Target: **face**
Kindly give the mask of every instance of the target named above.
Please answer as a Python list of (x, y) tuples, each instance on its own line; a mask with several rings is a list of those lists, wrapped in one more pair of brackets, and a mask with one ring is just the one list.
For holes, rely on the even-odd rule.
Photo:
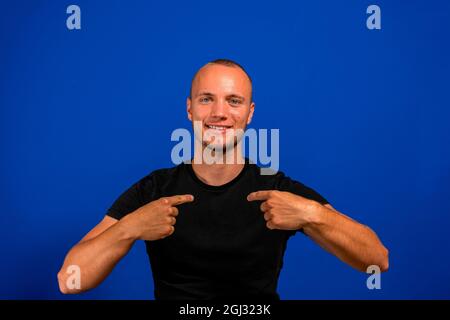
[[(193, 122), (201, 124), (203, 139), (203, 145), (216, 148), (216, 149), (235, 146), (237, 142), (230, 134), (234, 130), (240, 129), (245, 130), (246, 126), (251, 122), (254, 110), (254, 104), (251, 100), (252, 89), (250, 81), (245, 73), (240, 68), (211, 64), (203, 67), (198, 73), (192, 84), (191, 98), (187, 98), (187, 106), (188, 118)], [(211, 136), (221, 137), (221, 139), (216, 139)], [(197, 139), (201, 138), (196, 136)]]

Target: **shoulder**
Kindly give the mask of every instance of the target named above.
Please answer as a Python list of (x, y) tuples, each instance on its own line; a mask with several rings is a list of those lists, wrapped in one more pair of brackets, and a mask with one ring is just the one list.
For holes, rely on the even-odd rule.
[(158, 198), (160, 194), (160, 191), (164, 184), (174, 180), (173, 177), (178, 174), (181, 165), (175, 167), (169, 168), (158, 169), (151, 172), (133, 184), (116, 199), (108, 210), (107, 215), (119, 220), (126, 215), (147, 203)]
[(156, 169), (152, 171), (137, 182), (136, 185), (138, 189), (145, 190), (151, 188), (153, 189), (157, 187), (161, 188), (166, 184), (177, 179), (183, 169), (184, 163), (183, 163), (176, 166), (165, 168)]
[(249, 166), (251, 172), (254, 177), (258, 180), (259, 184), (265, 185), (273, 189), (278, 189), (282, 188), (284, 184), (293, 180), (287, 176), (284, 172), (280, 171), (276, 171), (272, 169), (268, 168), (263, 168), (254, 163), (250, 163)]
[(328, 202), (321, 194), (312, 188), (301, 182), (288, 176), (282, 171), (270, 171), (266, 170), (262, 171), (260, 167), (254, 164), (251, 164), (253, 174), (257, 177), (259, 185), (264, 189), (269, 189), (290, 192), (318, 202), (324, 204)]

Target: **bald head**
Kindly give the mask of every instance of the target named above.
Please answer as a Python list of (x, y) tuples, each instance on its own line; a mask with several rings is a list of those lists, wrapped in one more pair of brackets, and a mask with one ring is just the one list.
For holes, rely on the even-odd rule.
[(197, 71), (193, 78), (191, 82), (190, 94), (190, 98), (193, 99), (193, 90), (196, 89), (201, 82), (212, 73), (214, 73), (217, 75), (218, 72), (227, 73), (227, 68), (231, 68), (235, 69), (230, 73), (234, 73), (235, 79), (239, 83), (241, 87), (247, 87), (250, 91), (249, 99), (251, 103), (252, 97), (252, 82), (251, 78), (245, 70), (241, 65), (231, 60), (225, 59), (218, 59), (207, 63)]

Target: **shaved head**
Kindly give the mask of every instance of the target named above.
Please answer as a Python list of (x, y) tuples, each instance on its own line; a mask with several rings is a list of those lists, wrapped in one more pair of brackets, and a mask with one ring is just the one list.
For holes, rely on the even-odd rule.
[(241, 70), (245, 75), (248, 80), (249, 81), (251, 90), (252, 90), (252, 82), (251, 78), (244, 68), (241, 65), (234, 61), (227, 59), (218, 59), (211, 61), (206, 64), (199, 69), (195, 74), (191, 82), (190, 95), (189, 97), (192, 99), (192, 89), (197, 80), (197, 79), (199, 75), (202, 71), (203, 70), (209, 66), (218, 65), (220, 65), (232, 68), (237, 68)]

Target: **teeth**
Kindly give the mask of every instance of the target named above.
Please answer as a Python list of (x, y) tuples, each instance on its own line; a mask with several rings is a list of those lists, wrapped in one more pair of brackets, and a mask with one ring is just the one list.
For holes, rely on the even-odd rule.
[(227, 128), (228, 127), (220, 126), (208, 125), (209, 128), (219, 130), (223, 130)]

